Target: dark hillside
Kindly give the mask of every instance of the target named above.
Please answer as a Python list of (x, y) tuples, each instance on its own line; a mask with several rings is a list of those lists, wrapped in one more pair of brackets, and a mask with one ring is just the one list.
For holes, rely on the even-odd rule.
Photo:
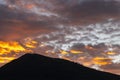
[(120, 80), (120, 76), (112, 74), (99, 71), (94, 70), (75, 63), (60, 59), (51, 58), (40, 55), (34, 54), (27, 54), (11, 62), (0, 68), (0, 80), (65, 80), (63, 79), (70, 80), (68, 79), (73, 80)]

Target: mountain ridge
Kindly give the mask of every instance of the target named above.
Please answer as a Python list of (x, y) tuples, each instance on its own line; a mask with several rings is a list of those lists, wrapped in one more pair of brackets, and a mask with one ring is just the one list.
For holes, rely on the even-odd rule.
[(54, 80), (69, 79), (76, 80), (74, 79), (83, 80), (94, 80), (92, 79), (99, 80), (120, 80), (120, 76), (109, 73), (99, 71), (85, 67), (76, 63), (75, 63), (65, 60), (55, 58), (51, 58), (36, 54), (26, 54), (21, 57), (15, 60), (14, 60), (0, 68), (0, 79), (3, 80), (20, 80), (24, 79), (35, 80), (46, 80), (50, 79)]

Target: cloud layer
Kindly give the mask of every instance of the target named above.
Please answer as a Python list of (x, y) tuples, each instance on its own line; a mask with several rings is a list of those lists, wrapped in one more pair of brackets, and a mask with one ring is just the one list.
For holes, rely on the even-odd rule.
[[(89, 50), (86, 50), (86, 52), (85, 56), (88, 61), (90, 61), (91, 57), (96, 56), (103, 56), (108, 58), (113, 58), (112, 63), (114, 64), (103, 67), (107, 69), (109, 68), (112, 69), (118, 68), (119, 70), (119, 64), (120, 62), (119, 55), (109, 56), (104, 55), (106, 54), (101, 54), (100, 52), (106, 51), (108, 46), (103, 47), (103, 43), (106, 45), (108, 44), (115, 45), (119, 46), (120, 44), (119, 38), (120, 32), (119, 24), (120, 16), (120, 1), (118, 0), (28, 0), (0, 0), (0, 40), (20, 40), (30, 36), (34, 38), (41, 43), (42, 42), (48, 46), (51, 46), (50, 48), (51, 51), (57, 51), (59, 49), (66, 51), (68, 51), (73, 48), (76, 49), (80, 49), (82, 45), (79, 45), (79, 44), (83, 44), (83, 46), (88, 45), (100, 45), (98, 46), (94, 46), (101, 49), (93, 52), (89, 52)], [(41, 50), (42, 51), (47, 50), (45, 49), (50, 50), (49, 49), (45, 48), (43, 50), (44, 45), (39, 45), (36, 52)], [(119, 53), (118, 47), (114, 47), (117, 54), (118, 53)], [(92, 66), (92, 67), (96, 68), (100, 68), (96, 65)], [(79, 56), (69, 55), (75, 58)], [(79, 46), (75, 45), (76, 44), (78, 44), (78, 45)], [(85, 63), (84, 60), (83, 63)], [(80, 61), (79, 59), (78, 62)], [(90, 65), (92, 64), (91, 62)]]
[[(31, 0), (27, 1), (23, 0), (0, 0), (0, 19), (1, 23), (0, 30), (0, 39), (18, 39), (16, 38), (20, 39), (21, 37), (30, 35), (35, 34), (39, 32), (41, 33), (43, 32), (56, 30), (56, 27), (61, 24), (64, 25), (84, 25), (104, 21), (109, 19), (110, 18), (119, 19), (119, 14), (120, 12), (119, 7), (120, 9), (119, 3), (120, 5), (119, 1), (115, 0), (75, 0), (76, 1), (70, 0), (50, 0), (52, 1), (46, 0)], [(8, 36), (11, 35), (11, 37)]]

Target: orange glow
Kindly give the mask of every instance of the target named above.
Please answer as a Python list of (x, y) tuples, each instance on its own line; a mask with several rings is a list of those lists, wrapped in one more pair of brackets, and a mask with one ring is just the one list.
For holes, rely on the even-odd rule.
[(72, 50), (68, 51), (60, 50), (60, 53), (64, 55), (72, 53), (70, 54), (78, 54), (85, 53), (79, 50)]
[(35, 41), (30, 38), (26, 38), (26, 40), (24, 44), (26, 47), (31, 48), (36, 48), (37, 42), (38, 41)]
[(62, 56), (61, 59), (67, 60), (70, 61), (74, 61), (69, 58)]
[(92, 65), (92, 63), (90, 62), (84, 62), (82, 63), (83, 65), (88, 67)]
[(29, 4), (25, 6), (27, 7), (25, 8), (31, 9), (36, 5), (33, 4)]
[(85, 46), (86, 49), (92, 50), (96, 50), (96, 49), (90, 46)]
[(100, 57), (97, 57), (93, 58), (93, 63), (101, 66), (111, 64), (111, 59), (109, 58)]
[(106, 52), (106, 54), (111, 55), (117, 54), (115, 52), (109, 51), (110, 52)]
[(7, 63), (15, 59), (14, 57), (0, 57), (0, 63)]
[(64, 55), (69, 54), (67, 51), (61, 50), (60, 49), (60, 53)]
[(29, 39), (26, 40), (25, 44), (23, 44), (25, 43), (21, 44), (20, 43), (16, 41), (12, 41), (6, 42), (8, 41), (0, 41), (0, 64), (3, 63), (1, 64), (5, 63), (10, 62), (10, 61), (15, 59), (19, 56), (16, 56), (20, 53), (27, 53), (32, 52), (32, 49), (37, 47), (35, 46), (37, 43), (37, 42), (29, 38)]
[(13, 52), (17, 53), (20, 52), (24, 52), (25, 50), (26, 49), (22, 47), (18, 42), (14, 41), (8, 42), (0, 41), (0, 55), (8, 54)]
[(71, 50), (69, 51), (73, 54), (75, 54), (84, 53), (82, 51), (78, 50)]
[(92, 64), (91, 60), (87, 60), (86, 57), (80, 57), (76, 60), (81, 63), (85, 66), (90, 67), (93, 63)]

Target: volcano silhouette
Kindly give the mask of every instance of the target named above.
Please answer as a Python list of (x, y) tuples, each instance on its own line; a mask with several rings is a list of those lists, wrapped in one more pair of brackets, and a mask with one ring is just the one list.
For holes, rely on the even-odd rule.
[(65, 80), (63, 79), (70, 80), (68, 79), (73, 80), (120, 80), (120, 76), (104, 72), (99, 71), (85, 67), (76, 63), (75, 63), (65, 60), (55, 58), (51, 58), (36, 54), (26, 54), (21, 57), (17, 59), (12, 61), (4, 66), (0, 68), (0, 80)]

